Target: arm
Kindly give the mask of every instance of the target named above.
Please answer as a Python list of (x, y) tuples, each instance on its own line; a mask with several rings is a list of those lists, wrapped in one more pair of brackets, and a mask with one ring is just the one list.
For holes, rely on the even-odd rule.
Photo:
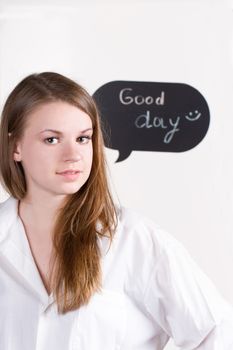
[[(157, 247), (159, 241), (160, 256), (153, 269), (144, 295), (144, 305), (151, 316), (174, 341), (177, 346), (184, 350), (233, 350), (233, 309), (224, 301), (210, 281), (198, 267), (180, 243), (166, 233), (160, 232), (157, 237), (157, 231), (155, 234)], [(162, 246), (160, 243), (161, 237)]]

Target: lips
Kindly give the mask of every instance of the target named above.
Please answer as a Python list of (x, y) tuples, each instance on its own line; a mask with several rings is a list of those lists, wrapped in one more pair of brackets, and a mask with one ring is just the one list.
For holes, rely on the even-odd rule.
[(82, 171), (76, 170), (66, 170), (62, 172), (58, 172), (57, 174), (64, 175), (74, 175), (81, 172)]
[(70, 182), (75, 181), (80, 178), (82, 171), (78, 170), (65, 170), (61, 172), (58, 172), (57, 175), (59, 175), (63, 182), (63, 179), (66, 183), (67, 181)]

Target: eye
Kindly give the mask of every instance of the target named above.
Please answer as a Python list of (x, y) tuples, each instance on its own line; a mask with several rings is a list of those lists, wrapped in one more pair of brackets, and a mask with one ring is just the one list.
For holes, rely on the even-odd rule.
[(56, 137), (48, 137), (50, 138), (46, 138), (45, 141), (47, 143), (52, 144), (56, 144), (58, 142), (58, 138)]
[(77, 138), (78, 142), (82, 144), (86, 144), (87, 143), (91, 140), (91, 136), (81, 136)]

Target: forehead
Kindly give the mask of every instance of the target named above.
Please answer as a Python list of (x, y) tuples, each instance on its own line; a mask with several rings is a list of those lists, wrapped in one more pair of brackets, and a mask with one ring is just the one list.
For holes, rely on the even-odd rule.
[(28, 114), (27, 119), (27, 129), (37, 129), (42, 127), (47, 128), (62, 127), (63, 130), (71, 128), (80, 129), (87, 128), (92, 126), (92, 122), (90, 116), (86, 113), (81, 110), (77, 107), (68, 103), (61, 101), (52, 101), (54, 102), (43, 103), (36, 107), (33, 111)]

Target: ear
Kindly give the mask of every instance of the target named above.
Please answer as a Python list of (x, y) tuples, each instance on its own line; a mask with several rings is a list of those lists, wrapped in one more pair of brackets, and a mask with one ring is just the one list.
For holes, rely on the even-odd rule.
[(20, 143), (16, 143), (13, 154), (13, 157), (14, 161), (20, 162), (22, 160), (21, 155), (21, 148)]

